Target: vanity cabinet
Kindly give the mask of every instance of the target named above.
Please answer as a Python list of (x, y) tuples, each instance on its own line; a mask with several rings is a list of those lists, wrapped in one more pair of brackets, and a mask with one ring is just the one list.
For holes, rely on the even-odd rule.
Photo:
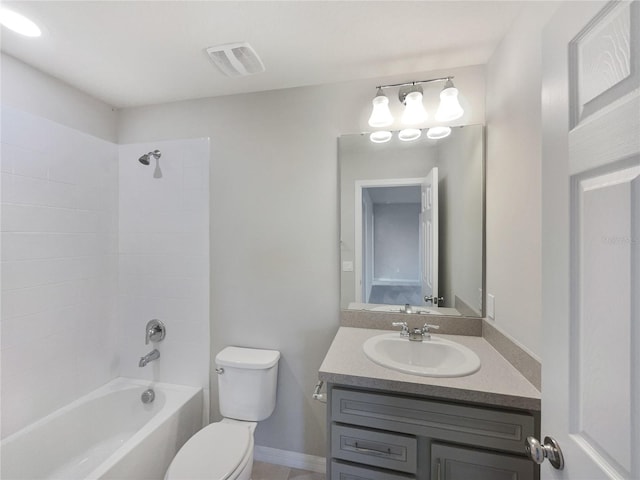
[(327, 475), (330, 480), (468, 480), (536, 480), (539, 476), (539, 468), (524, 456), (524, 442), (527, 436), (538, 434), (536, 414), (532, 412), (446, 402), (420, 396), (397, 395), (392, 392), (368, 390), (329, 384), (327, 389), (328, 401), (328, 440)]

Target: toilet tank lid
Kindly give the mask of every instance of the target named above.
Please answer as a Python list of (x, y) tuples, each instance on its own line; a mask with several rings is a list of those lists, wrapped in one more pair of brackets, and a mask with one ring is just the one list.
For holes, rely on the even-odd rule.
[(239, 347), (226, 347), (216, 355), (215, 359), (216, 365), (251, 369), (267, 369), (276, 365), (280, 357), (280, 351), (258, 349)]

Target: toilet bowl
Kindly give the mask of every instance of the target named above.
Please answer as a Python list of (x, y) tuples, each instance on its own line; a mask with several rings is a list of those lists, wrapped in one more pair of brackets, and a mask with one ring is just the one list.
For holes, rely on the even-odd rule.
[(172, 462), (165, 476), (165, 480), (212, 480), (249, 480), (251, 476), (254, 442), (253, 433), (257, 424), (253, 422), (239, 422), (224, 418), (222, 421), (208, 425), (195, 434), (180, 450)]
[(218, 392), (220, 403), (220, 413), (225, 417), (222, 421), (206, 426), (188, 440), (173, 459), (165, 475), (165, 480), (250, 480), (252, 471), (254, 443), (254, 432), (258, 421), (268, 418), (275, 408), (278, 363), (280, 355), (278, 351), (252, 349), (237, 347), (227, 347), (217, 355), (215, 360), (218, 374)]

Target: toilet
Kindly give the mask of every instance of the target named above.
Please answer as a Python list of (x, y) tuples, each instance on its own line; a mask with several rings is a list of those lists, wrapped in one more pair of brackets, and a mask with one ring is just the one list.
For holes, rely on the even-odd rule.
[(250, 480), (252, 471), (254, 443), (254, 432), (258, 421), (264, 420), (272, 414), (275, 407), (278, 363), (280, 356), (278, 351), (236, 347), (226, 347), (215, 356), (218, 376), (218, 391), (220, 410), (223, 420), (206, 426), (188, 440), (173, 459), (165, 476), (165, 480)]

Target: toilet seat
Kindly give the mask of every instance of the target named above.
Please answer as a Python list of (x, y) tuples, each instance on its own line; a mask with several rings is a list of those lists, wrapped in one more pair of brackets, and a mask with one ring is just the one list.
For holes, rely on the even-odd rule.
[(219, 422), (206, 426), (189, 439), (174, 458), (169, 467), (165, 476), (165, 480), (178, 480), (182, 479), (199, 480), (224, 480), (234, 478), (234, 473), (241, 471), (245, 466), (247, 458), (251, 457), (253, 445), (253, 434), (246, 424)]

